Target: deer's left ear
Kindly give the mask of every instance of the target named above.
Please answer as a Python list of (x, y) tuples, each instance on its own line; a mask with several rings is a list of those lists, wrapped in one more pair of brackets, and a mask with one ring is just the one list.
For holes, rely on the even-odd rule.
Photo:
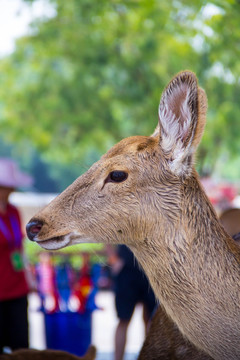
[(202, 136), (206, 119), (207, 101), (204, 91), (198, 87), (196, 76), (192, 72), (186, 71), (177, 75), (169, 84), (163, 92), (159, 107), (160, 145), (167, 160), (171, 171), (178, 175), (187, 175), (191, 173), (194, 154)]

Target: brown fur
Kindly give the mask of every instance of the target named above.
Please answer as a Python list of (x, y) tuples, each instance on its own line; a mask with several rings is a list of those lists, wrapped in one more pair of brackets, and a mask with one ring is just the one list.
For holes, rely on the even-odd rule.
[(160, 306), (157, 310), (154, 316), (146, 339), (139, 355), (138, 360), (211, 360), (212, 358), (199, 350), (188, 341), (180, 332), (176, 326), (169, 318), (166, 314), (164, 310)]
[[(139, 136), (125, 139), (116, 145), (85, 173), (32, 219), (28, 227), (29, 236), (46, 249), (56, 249), (76, 243), (85, 242), (124, 243), (129, 246), (143, 267), (157, 296), (169, 317), (175, 322), (186, 339), (215, 359), (238, 359), (240, 352), (240, 272), (240, 250), (220, 224), (214, 211), (198, 180), (198, 176), (193, 167), (195, 150), (200, 141), (205, 124), (206, 102), (204, 92), (198, 88), (195, 75), (188, 71), (179, 74), (172, 80), (163, 93), (159, 109), (159, 126), (153, 137), (145, 137)], [(113, 170), (120, 170), (128, 173), (127, 180), (119, 183), (105, 181)], [(42, 225), (41, 230), (35, 230), (36, 223)]]
[[(159, 306), (151, 322), (150, 328), (141, 350), (138, 360), (208, 360), (213, 359), (198, 349), (185, 338), (183, 336), (180, 332), (177, 327), (166, 314), (163, 308)], [(229, 209), (221, 213), (220, 220), (227, 232), (232, 236), (240, 232), (240, 209)], [(239, 244), (240, 242), (235, 240)]]
[(64, 351), (52, 350), (43, 350), (25, 349), (14, 351), (13, 353), (9, 354), (0, 355), (0, 360), (94, 360), (96, 357), (96, 347), (91, 345), (88, 350), (84, 357), (79, 357), (71, 354)]

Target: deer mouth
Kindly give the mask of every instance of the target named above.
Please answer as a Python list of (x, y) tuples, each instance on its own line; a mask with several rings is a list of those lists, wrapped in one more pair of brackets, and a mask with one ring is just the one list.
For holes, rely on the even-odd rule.
[(65, 247), (68, 246), (71, 240), (71, 238), (70, 234), (66, 234), (68, 235), (59, 236), (44, 240), (40, 240), (36, 239), (37, 244), (46, 250), (57, 250)]

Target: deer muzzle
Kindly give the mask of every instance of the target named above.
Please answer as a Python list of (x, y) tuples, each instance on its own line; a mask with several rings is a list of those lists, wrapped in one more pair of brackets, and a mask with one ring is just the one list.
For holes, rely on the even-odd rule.
[(43, 224), (41, 221), (37, 220), (33, 220), (27, 224), (26, 229), (27, 234), (28, 238), (32, 241), (36, 241), (36, 238), (37, 236), (40, 232), (42, 228)]

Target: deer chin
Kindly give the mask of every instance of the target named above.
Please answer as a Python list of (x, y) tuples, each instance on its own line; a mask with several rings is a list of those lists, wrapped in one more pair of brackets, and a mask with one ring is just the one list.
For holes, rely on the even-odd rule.
[(36, 239), (37, 244), (46, 250), (57, 250), (71, 245), (83, 243), (92, 243), (96, 242), (93, 239), (83, 235), (77, 232), (71, 232), (71, 233), (59, 236), (54, 237), (49, 239), (43, 240)]
[(60, 236), (44, 240), (36, 240), (37, 244), (46, 250), (57, 250), (65, 247), (69, 245), (71, 241), (71, 234), (67, 234), (67, 235)]

